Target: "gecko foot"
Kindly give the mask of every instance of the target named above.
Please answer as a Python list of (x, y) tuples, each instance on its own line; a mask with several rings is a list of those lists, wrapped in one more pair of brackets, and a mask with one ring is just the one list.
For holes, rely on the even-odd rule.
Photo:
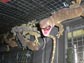
[(63, 28), (61, 32), (60, 30), (56, 36), (58, 37), (56, 38), (60, 38), (63, 34), (64, 29)]

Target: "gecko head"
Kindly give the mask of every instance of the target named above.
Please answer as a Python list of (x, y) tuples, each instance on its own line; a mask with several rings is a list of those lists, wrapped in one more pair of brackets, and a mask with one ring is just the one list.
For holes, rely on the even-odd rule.
[(40, 21), (40, 27), (43, 35), (45, 36), (49, 36), (49, 35), (51, 31), (54, 26), (52, 22), (49, 18), (46, 18)]

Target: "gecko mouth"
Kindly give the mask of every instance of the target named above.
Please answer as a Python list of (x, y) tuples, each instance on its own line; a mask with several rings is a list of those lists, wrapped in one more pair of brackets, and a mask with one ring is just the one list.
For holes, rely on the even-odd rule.
[(52, 28), (51, 26), (46, 26), (48, 27), (42, 28), (42, 32), (44, 36), (48, 36), (49, 35)]

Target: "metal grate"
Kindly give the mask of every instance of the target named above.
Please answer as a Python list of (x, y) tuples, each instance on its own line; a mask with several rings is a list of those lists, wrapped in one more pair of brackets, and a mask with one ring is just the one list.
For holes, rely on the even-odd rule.
[(17, 52), (16, 50), (14, 51), (6, 52), (0, 53), (0, 63), (32, 63), (32, 52), (30, 51), (22, 50), (24, 51), (20, 50), (22, 51), (18, 50)]
[[(0, 21), (1, 19), (0, 24), (0, 29), (4, 29), (1, 31), (1, 33), (9, 31), (9, 29), (12, 29), (10, 28), (19, 24), (17, 23), (21, 24), (24, 23), (28, 23), (26, 22), (36, 19), (37, 21), (41, 21), (40, 20), (47, 17), (51, 15), (52, 12), (53, 14), (53, 12), (65, 7), (69, 6), (69, 4), (70, 4), (72, 0), (11, 0), (10, 2), (6, 3), (5, 4), (0, 2)], [(64, 5), (67, 4), (67, 6)], [(3, 17), (4, 15), (5, 17), (6, 18)]]
[(68, 49), (67, 47), (67, 63), (83, 63), (84, 61), (84, 25), (79, 25), (77, 26), (76, 24), (76, 27), (71, 27), (66, 30), (70, 29), (69, 30), (68, 34), (67, 37), (68, 35), (67, 45)]
[(60, 9), (61, 8), (65, 7), (63, 3), (64, 2), (68, 4), (69, 4), (71, 0), (66, 1), (68, 0), (11, 0), (10, 2), (3, 4), (5, 3), (0, 3), (0, 21), (1, 19), (0, 24), (0, 29), (2, 29), (0, 32), (1, 33), (9, 31), (11, 28), (12, 27), (18, 25), (19, 22), (19, 24), (26, 23), (29, 21), (36, 19), (38, 21), (51, 15), (51, 13)]
[[(2, 4), (0, 5), (1, 6), (1, 11), (2, 13), (7, 13), (7, 15), (11, 15), (11, 16), (21, 19), (22, 18), (24, 17), (28, 21), (28, 19), (32, 18), (31, 19), (41, 19), (41, 18), (48, 17), (51, 14), (51, 12), (55, 11), (61, 8), (63, 8), (64, 6), (62, 2), (63, 2), (62, 0), (21, 0), (19, 1), (19, 0), (14, 0), (8, 3), (6, 5)], [(3, 9), (2, 9), (3, 6)], [(19, 12), (19, 11), (21, 11)], [(18, 17), (18, 16), (20, 16)], [(66, 1), (65, 1), (66, 2)], [(20, 17), (20, 18), (19, 17)]]

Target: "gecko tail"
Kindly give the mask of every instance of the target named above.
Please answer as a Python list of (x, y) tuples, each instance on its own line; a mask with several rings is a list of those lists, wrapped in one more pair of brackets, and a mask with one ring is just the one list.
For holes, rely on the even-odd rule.
[(76, 3), (80, 5), (82, 0), (75, 0)]
[(73, 2), (72, 0), (72, 5), (70, 5), (70, 8), (82, 7), (82, 12), (81, 16), (84, 17), (84, 3), (81, 4), (82, 0), (74, 0)]
[(82, 0), (75, 0), (70, 2), (73, 3), (68, 7), (72, 8), (75, 8), (80, 6)]
[(80, 5), (82, 1), (83, 0), (73, 0), (72, 3), (73, 5), (76, 4)]

